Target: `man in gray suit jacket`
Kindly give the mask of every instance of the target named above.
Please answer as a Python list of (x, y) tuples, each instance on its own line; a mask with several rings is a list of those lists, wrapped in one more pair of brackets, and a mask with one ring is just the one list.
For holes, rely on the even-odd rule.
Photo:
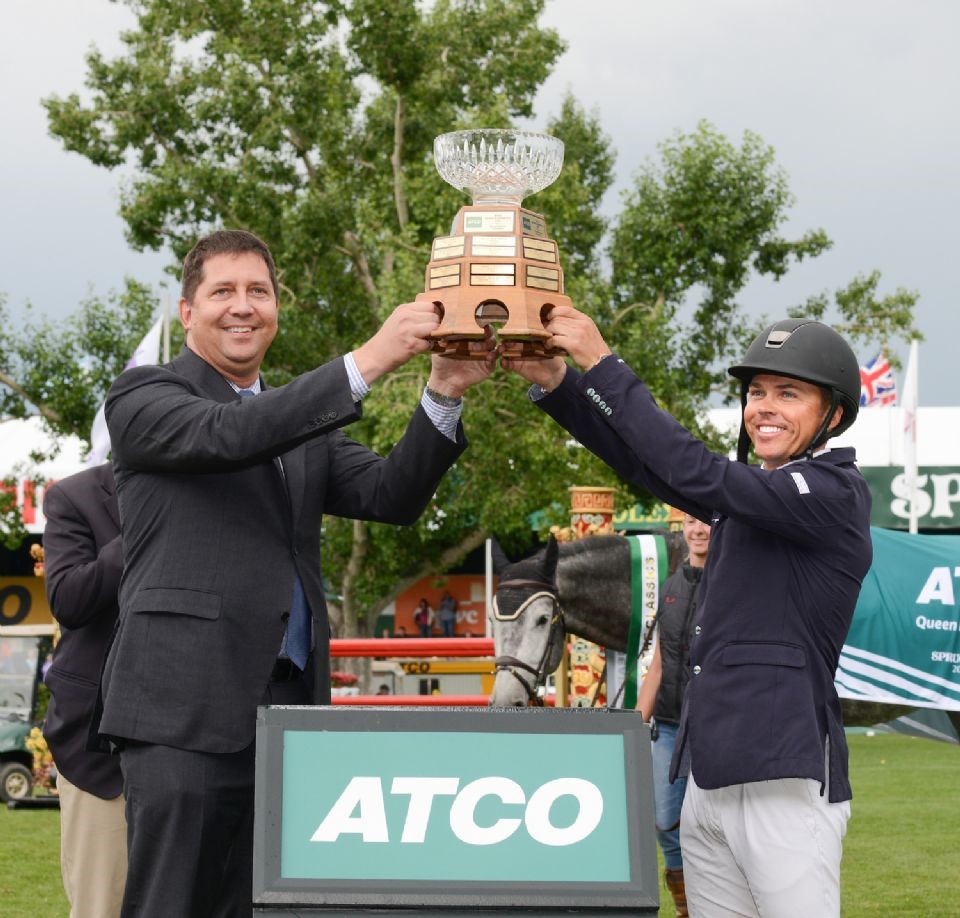
[(106, 463), (64, 478), (46, 490), (44, 499), (45, 527), (43, 539), (47, 596), (52, 612), (62, 629), (51, 666), (43, 679), (51, 693), (43, 730), (56, 762), (61, 816), (61, 872), (72, 918), (108, 918), (119, 914), (126, 874), (126, 829), (121, 770), (117, 758), (87, 749), (90, 721), (96, 706), (98, 684), (105, 654), (118, 614), (118, 591), (123, 567), (119, 514), (111, 465)]
[[(426, 390), (403, 437), (385, 459), (345, 436), (339, 429), (361, 415), (361, 401), (374, 381), (430, 347), (428, 335), (440, 322), (429, 303), (399, 305), (376, 334), (359, 348), (275, 389), (265, 389), (259, 376), (261, 362), (276, 333), (278, 289), (272, 257), (262, 240), (242, 231), (220, 231), (202, 239), (184, 261), (180, 312), (187, 347), (170, 365), (127, 370), (114, 384), (106, 404), (123, 530), (125, 569), (120, 591), (120, 620), (103, 675), (103, 713), (99, 731), (120, 745), (129, 825), (129, 866), (124, 915), (237, 915), (250, 913), (255, 713), (258, 704), (329, 703), (328, 622), (320, 568), (321, 514), (407, 525), (415, 521), (466, 444), (458, 422), (464, 389), (489, 375), (495, 360), (492, 340), (480, 342), (486, 360), (456, 361), (434, 356)], [(297, 621), (302, 613), (307, 624), (306, 648)]]

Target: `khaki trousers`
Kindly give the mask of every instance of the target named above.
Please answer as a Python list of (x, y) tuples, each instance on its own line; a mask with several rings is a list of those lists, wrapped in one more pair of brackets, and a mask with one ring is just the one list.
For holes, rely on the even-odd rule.
[(60, 774), (58, 780), (61, 815), (61, 870), (64, 889), (71, 906), (70, 918), (111, 918), (120, 914), (127, 871), (127, 832), (124, 811), (125, 802), (122, 794), (112, 800), (105, 800), (78, 788)]

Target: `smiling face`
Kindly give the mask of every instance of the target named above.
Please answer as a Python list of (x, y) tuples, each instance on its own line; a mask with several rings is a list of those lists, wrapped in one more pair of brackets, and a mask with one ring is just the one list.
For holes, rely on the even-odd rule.
[(687, 545), (689, 554), (688, 563), (693, 567), (704, 567), (707, 556), (711, 529), (709, 525), (688, 514), (684, 514), (682, 526), (682, 532)]
[(186, 331), (186, 341), (191, 350), (206, 361), (225, 377), (243, 388), (251, 385), (256, 379), (264, 356), (276, 334), (278, 306), (267, 264), (259, 254), (252, 252), (213, 255), (203, 263), (203, 276), (190, 302), (182, 298), (179, 305), (181, 321)]
[[(829, 402), (820, 386), (783, 376), (761, 374), (753, 377), (748, 387), (743, 416), (744, 424), (757, 456), (766, 470), (775, 469), (787, 463), (806, 448), (819, 427), (829, 406)], [(838, 406), (830, 423), (830, 430), (836, 426), (843, 413)]]

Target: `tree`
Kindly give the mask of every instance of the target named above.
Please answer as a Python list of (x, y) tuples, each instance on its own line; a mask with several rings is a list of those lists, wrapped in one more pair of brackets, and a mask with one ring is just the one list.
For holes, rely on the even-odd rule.
[[(679, 133), (660, 145), (660, 161), (648, 163), (638, 175), (612, 230), (611, 252), (613, 296), (605, 314), (622, 357), (642, 370), (653, 391), (682, 420), (695, 425), (697, 411), (712, 393), (732, 393), (726, 371), (767, 321), (747, 316), (737, 297), (755, 275), (782, 279), (792, 263), (819, 256), (833, 245), (823, 229), (810, 230), (792, 241), (780, 234), (793, 202), (785, 174), (775, 163), (775, 151), (752, 132), (746, 132), (739, 148), (704, 121), (690, 134)], [(885, 343), (896, 337), (920, 337), (912, 328), (912, 310), (918, 295), (900, 288), (885, 297), (878, 294), (879, 271), (855, 279), (832, 297), (820, 293), (790, 311), (791, 315), (823, 319), (830, 310), (831, 324), (854, 340)]]
[[(218, 225), (250, 229), (269, 241), (281, 271), (283, 330), (270, 352), (267, 379), (273, 385), (360, 344), (393, 306), (420, 292), (432, 237), (445, 233), (463, 198), (435, 175), (430, 154), (434, 135), (459, 128), (509, 124), (531, 116), (534, 95), (564, 47), (557, 33), (537, 26), (544, 0), (439, 0), (427, 7), (412, 0), (329, 2), (286, 0), (127, 0), (138, 15), (138, 27), (124, 36), (126, 53), (110, 62), (94, 51), (88, 57), (89, 102), (76, 95), (46, 100), (51, 130), (66, 146), (107, 169), (131, 162), (136, 173), (124, 190), (121, 210), (132, 246), (169, 246), (181, 258), (198, 235)], [(706, 397), (722, 386), (722, 367), (745, 325), (736, 297), (753, 274), (781, 277), (792, 261), (824, 252), (830, 241), (819, 229), (789, 243), (778, 232), (791, 203), (785, 177), (775, 168), (773, 152), (749, 133), (738, 150), (707, 124), (662, 145), (660, 162), (643, 169), (612, 230), (608, 278), (600, 255), (607, 225), (597, 214), (612, 179), (613, 154), (596, 118), (568, 98), (546, 128), (566, 142), (565, 168), (558, 182), (525, 204), (544, 213), (567, 271), (568, 293), (599, 320), (619, 352), (645, 376), (665, 405), (694, 427)], [(441, 485), (434, 506), (410, 530), (329, 519), (324, 534), (325, 568), (343, 600), (344, 634), (368, 630), (389, 599), (421, 575), (445, 570), (492, 532), (508, 544), (527, 540), (528, 514), (551, 504), (572, 483), (620, 484), (610, 471), (573, 444), (528, 404), (519, 381), (498, 375), (466, 396), (465, 421), (472, 445)], [(378, 383), (351, 434), (381, 452), (397, 441), (428, 375), (422, 358)], [(888, 310), (868, 278), (849, 290), (850, 312), (874, 338), (909, 328), (910, 294), (901, 297), (900, 312)], [(551, 509), (545, 525), (565, 517), (565, 508)]]
[[(52, 433), (89, 439), (93, 419), (114, 378), (119, 374), (159, 312), (157, 298), (146, 286), (128, 278), (122, 291), (112, 291), (105, 297), (89, 297), (72, 317), (61, 323), (34, 317), (29, 307), (24, 320), (14, 323), (0, 296), (0, 325), (6, 330), (0, 340), (0, 419), (40, 415)], [(0, 490), (0, 537), (7, 548), (16, 549), (27, 536), (11, 491)], [(51, 455), (33, 455), (18, 472), (23, 478), (41, 479), (31, 468)], [(9, 488), (16, 484), (12, 478), (2, 483)]]
[(29, 306), (25, 320), (14, 322), (0, 298), (0, 324), (5, 330), (0, 345), (0, 417), (23, 418), (39, 412), (54, 433), (88, 439), (94, 417), (110, 386), (157, 317), (159, 308), (158, 298), (149, 288), (128, 277), (123, 290), (110, 292), (106, 297), (91, 297), (81, 303), (76, 313), (61, 324), (42, 317), (34, 318)]
[[(138, 13), (138, 28), (125, 36), (126, 54), (110, 62), (94, 51), (88, 59), (89, 104), (76, 97), (47, 100), (51, 129), (70, 149), (109, 169), (133, 161), (137, 173), (124, 192), (121, 211), (134, 247), (169, 245), (181, 257), (199, 234), (218, 224), (250, 229), (269, 242), (281, 271), (283, 329), (269, 356), (266, 374), (271, 385), (353, 348), (373, 332), (390, 309), (421, 291), (433, 236), (445, 233), (463, 198), (437, 176), (430, 156), (435, 135), (461, 127), (508, 123), (531, 115), (533, 96), (564, 47), (555, 32), (537, 27), (543, 0), (441, 0), (426, 10), (412, 0), (351, 2), (145, 0), (131, 4)], [(528, 538), (526, 516), (567, 483), (579, 464), (596, 465), (570, 448), (548, 422), (524, 405), (523, 387), (502, 378), (468, 395), (465, 419), (472, 446), (438, 491), (436, 507), (410, 530), (330, 519), (324, 535), (326, 569), (342, 600), (346, 634), (372, 626), (378, 611), (405, 582), (450, 566), (494, 531), (508, 541)], [(568, 142), (568, 169), (556, 187), (543, 194), (553, 232), (584, 287), (597, 268), (598, 245), (605, 227), (595, 214), (612, 177), (612, 154), (596, 122), (569, 100), (548, 128)], [(376, 386), (351, 434), (382, 453), (396, 442), (429, 374), (426, 360), (417, 360)], [(509, 454), (503, 450), (506, 424), (512, 424)]]

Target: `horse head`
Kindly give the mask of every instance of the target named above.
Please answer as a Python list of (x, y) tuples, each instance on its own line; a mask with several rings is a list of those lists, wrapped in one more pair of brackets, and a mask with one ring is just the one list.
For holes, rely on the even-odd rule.
[(559, 666), (565, 638), (563, 614), (558, 601), (556, 578), (558, 546), (552, 534), (547, 546), (530, 558), (512, 564), (495, 540), (492, 547), (494, 566), (499, 582), (493, 605), (496, 676), (490, 706), (522, 706), (539, 703), (538, 689), (542, 686), (547, 675)]

